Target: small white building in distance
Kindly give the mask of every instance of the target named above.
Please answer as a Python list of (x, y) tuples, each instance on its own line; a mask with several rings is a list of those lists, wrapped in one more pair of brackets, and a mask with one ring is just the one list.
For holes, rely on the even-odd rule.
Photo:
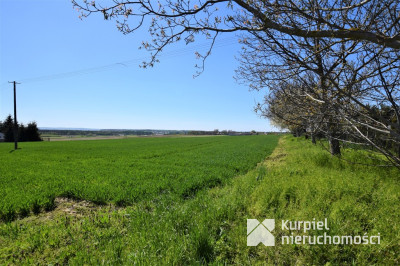
[(4, 142), (5, 139), (5, 135), (2, 133), (0, 133), (0, 142)]

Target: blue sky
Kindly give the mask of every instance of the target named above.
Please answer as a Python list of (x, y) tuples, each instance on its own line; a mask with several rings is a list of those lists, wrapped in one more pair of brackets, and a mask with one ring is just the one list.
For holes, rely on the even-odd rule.
[[(236, 59), (240, 47), (233, 35), (222, 36), (219, 45), (206, 62), (205, 72), (197, 78), (192, 78), (196, 71), (195, 64), (199, 63), (194, 54), (196, 47), (203, 45), (205, 41), (199, 41), (189, 45), (170, 46), (160, 58), (160, 63), (149, 69), (139, 68), (140, 62), (149, 58), (149, 53), (138, 49), (142, 40), (148, 40), (147, 28), (131, 35), (124, 35), (118, 31), (113, 21), (104, 21), (101, 15), (93, 15), (83, 20), (79, 19), (69, 0), (0, 0), (0, 119), (13, 112), (12, 85), (6, 82), (15, 80), (22, 82), (17, 88), (18, 121), (25, 123), (36, 121), (40, 127), (111, 128), (144, 129), (197, 129), (206, 130), (221, 129), (244, 131), (250, 130), (267, 131), (273, 129), (268, 121), (260, 118), (253, 111), (254, 104), (262, 98), (262, 93), (250, 92), (246, 86), (238, 84), (233, 78), (238, 63)], [(54, 78), (56, 74), (74, 72), (74, 74), (66, 74), (61, 78)]]

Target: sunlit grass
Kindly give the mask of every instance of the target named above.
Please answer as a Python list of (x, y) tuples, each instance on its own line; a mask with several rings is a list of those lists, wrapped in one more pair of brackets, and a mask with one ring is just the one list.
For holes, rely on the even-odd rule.
[[(172, 264), (180, 265), (195, 264), (280, 264), (341, 265), (346, 264), (367, 265), (396, 265), (400, 263), (400, 191), (398, 169), (376, 168), (348, 164), (329, 155), (322, 149), (302, 139), (284, 137), (271, 156), (246, 174), (229, 179), (219, 186), (199, 190), (194, 196), (185, 198), (176, 193), (165, 193), (143, 200), (124, 208), (117, 208), (113, 205), (84, 208), (74, 215), (58, 208), (54, 211), (0, 225), (0, 263), (79, 264), (142, 264), (149, 265)], [(256, 247), (246, 247), (246, 219), (262, 220), (267, 218), (297, 220), (328, 219), (331, 235), (381, 234), (381, 245), (282, 245), (278, 243), (275, 247), (266, 247), (261, 244)], [(274, 234), (278, 238), (283, 233), (277, 224)]]
[(19, 150), (13, 152), (11, 143), (0, 143), (0, 188), (1, 192), (0, 203), (0, 220), (9, 221), (19, 217), (24, 217), (32, 213), (36, 214), (43, 210), (51, 210), (54, 205), (54, 198), (60, 196), (77, 199), (84, 199), (100, 204), (112, 202), (120, 206), (130, 205), (143, 199), (151, 199), (160, 194), (173, 193), (185, 198), (193, 197), (200, 189), (220, 185), (233, 176), (247, 172), (270, 153), (276, 145), (278, 136), (240, 136), (238, 137), (176, 138), (143, 138), (112, 140), (62, 142), (21, 143)]

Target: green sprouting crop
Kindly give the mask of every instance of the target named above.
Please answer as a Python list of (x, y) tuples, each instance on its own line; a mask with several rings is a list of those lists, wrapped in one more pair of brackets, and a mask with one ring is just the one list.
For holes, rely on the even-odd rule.
[(192, 197), (201, 189), (220, 185), (230, 178), (244, 173), (253, 168), (269, 154), (277, 144), (278, 136), (214, 136), (216, 137), (138, 138), (107, 140), (59, 142), (21, 143), (19, 150), (12, 152), (11, 143), (0, 143), (0, 220), (8, 221), (44, 210), (51, 210), (54, 206), (54, 198), (60, 196), (91, 201), (100, 204), (112, 202), (120, 206), (125, 206), (144, 199), (148, 199), (164, 193), (175, 193), (186, 199)]

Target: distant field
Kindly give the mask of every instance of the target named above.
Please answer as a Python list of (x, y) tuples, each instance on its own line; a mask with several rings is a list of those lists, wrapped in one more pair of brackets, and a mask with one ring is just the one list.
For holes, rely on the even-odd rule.
[(160, 194), (172, 193), (184, 198), (190, 198), (203, 188), (217, 186), (232, 177), (247, 172), (271, 153), (277, 144), (278, 136), (239, 136), (235, 137), (177, 138), (134, 138), (105, 140), (61, 142), (20, 143), (20, 149), (14, 152), (12, 143), (1, 143), (0, 148), (0, 189), (1, 193), (0, 204), (1, 220), (10, 220), (39, 212), (43, 209), (50, 210), (54, 207), (54, 198), (60, 196), (88, 200), (98, 203), (114, 202), (118, 205), (128, 205), (143, 199), (150, 199)]
[[(166, 135), (93, 135), (41, 135), (43, 141), (64, 141), (87, 140), (99, 140), (114, 139), (137, 138), (172, 138), (181, 137), (179, 138), (188, 137), (212, 137), (210, 136), (217, 137), (214, 135), (188, 135), (178, 134), (176, 135), (170, 134)], [(221, 137), (225, 135), (217, 135), (217, 136)]]
[(113, 135), (102, 135), (98, 136), (82, 135), (41, 135), (43, 141), (64, 141), (83, 140), (95, 140), (114, 139), (120, 139), (136, 137), (138, 136), (130, 135), (125, 135), (121, 136)]

